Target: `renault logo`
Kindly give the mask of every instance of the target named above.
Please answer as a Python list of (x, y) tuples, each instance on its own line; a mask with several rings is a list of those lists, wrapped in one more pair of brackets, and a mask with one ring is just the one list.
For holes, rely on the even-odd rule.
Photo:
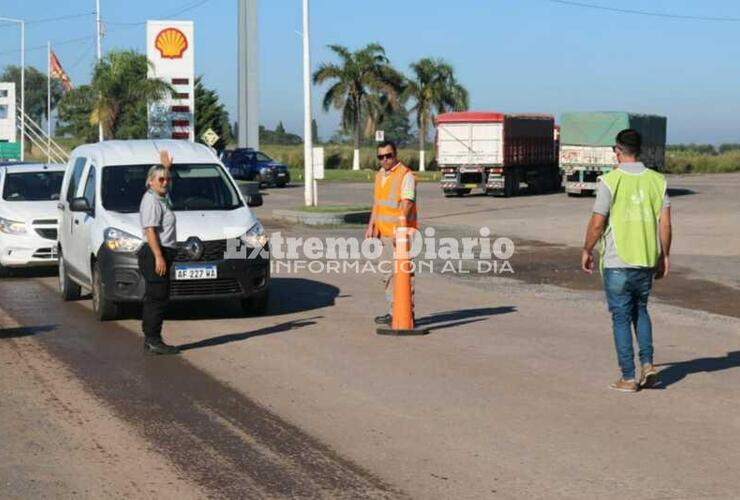
[(202, 258), (204, 251), (204, 245), (201, 240), (196, 237), (191, 237), (183, 244), (183, 248), (189, 260), (199, 260)]

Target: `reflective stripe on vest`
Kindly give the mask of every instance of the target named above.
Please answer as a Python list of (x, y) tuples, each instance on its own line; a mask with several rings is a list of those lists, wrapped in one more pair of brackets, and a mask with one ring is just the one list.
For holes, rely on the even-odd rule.
[[(380, 171), (376, 176), (374, 197), (375, 211), (375, 224), (381, 236), (386, 237), (393, 237), (395, 229), (404, 216), (401, 206), (401, 193), (404, 176), (411, 171), (400, 162), (388, 175), (383, 183), (384, 172)], [(416, 204), (414, 203), (412, 207), (411, 212), (405, 219), (405, 226), (417, 228), (417, 221)]]

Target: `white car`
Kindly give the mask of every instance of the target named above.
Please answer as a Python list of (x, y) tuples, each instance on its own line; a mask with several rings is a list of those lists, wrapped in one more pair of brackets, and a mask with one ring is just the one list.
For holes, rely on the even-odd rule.
[(64, 172), (64, 165), (19, 163), (0, 166), (0, 249), (0, 274), (6, 274), (9, 267), (57, 266), (57, 205)]
[[(61, 189), (62, 198), (59, 202), (59, 287), (64, 300), (78, 299), (82, 288), (91, 290), (95, 315), (101, 320), (115, 319), (121, 303), (142, 301), (145, 284), (138, 267), (137, 253), (144, 243), (138, 212), (149, 167), (159, 162), (159, 151), (166, 150), (172, 154), (174, 161), (170, 194), (177, 219), (178, 254), (170, 271), (170, 299), (176, 301), (214, 299), (239, 299), (246, 311), (263, 314), (267, 306), (269, 286), (269, 249), (264, 229), (252, 213), (233, 179), (211, 150), (204, 145), (178, 140), (130, 140), (126, 141), (108, 141), (80, 146), (72, 152)], [(248, 250), (240, 258), (225, 254), (229, 244)]]

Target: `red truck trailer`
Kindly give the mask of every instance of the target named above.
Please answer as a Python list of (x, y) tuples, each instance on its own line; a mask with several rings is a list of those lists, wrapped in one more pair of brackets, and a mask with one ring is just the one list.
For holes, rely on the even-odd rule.
[(525, 189), (529, 192), (543, 192), (559, 189), (560, 178), (554, 140), (554, 119), (552, 115), (538, 114), (507, 114), (492, 112), (453, 112), (438, 115), (436, 122), (436, 159), (442, 174), (441, 186), (445, 196), (462, 196), (477, 188), (490, 195), (515, 196)]

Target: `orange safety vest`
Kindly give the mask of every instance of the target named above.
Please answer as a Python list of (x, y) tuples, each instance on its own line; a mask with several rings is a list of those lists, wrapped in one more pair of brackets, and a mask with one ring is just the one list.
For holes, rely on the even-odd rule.
[[(401, 205), (401, 196), (403, 177), (412, 170), (399, 162), (390, 172), (384, 182), (385, 173), (381, 170), (376, 174), (374, 192), (375, 218), (375, 226), (378, 230), (381, 237), (393, 237), (395, 233), (395, 228), (404, 225), (399, 218), (403, 216)], [(409, 216), (405, 222), (405, 227), (418, 228), (417, 219), (416, 203), (414, 203)]]

